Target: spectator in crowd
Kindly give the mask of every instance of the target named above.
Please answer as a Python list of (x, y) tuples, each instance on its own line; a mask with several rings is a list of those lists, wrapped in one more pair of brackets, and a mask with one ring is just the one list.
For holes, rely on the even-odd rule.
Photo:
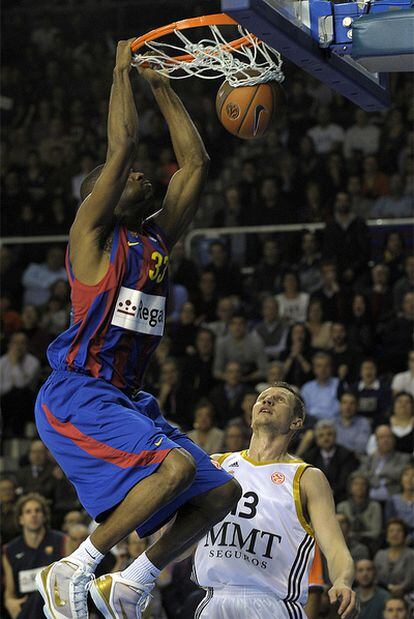
[(366, 297), (360, 293), (356, 293), (352, 299), (350, 319), (347, 328), (347, 337), (348, 343), (351, 349), (368, 356), (372, 352), (373, 342), (373, 329), (371, 316)]
[(239, 424), (243, 429), (246, 437), (250, 439), (252, 432), (251, 423), (253, 406), (257, 399), (257, 392), (252, 390), (245, 392), (241, 405), (241, 409), (242, 415), (230, 419), (227, 425), (235, 424)]
[(370, 256), (370, 243), (368, 229), (363, 219), (358, 217), (352, 212), (350, 197), (345, 191), (341, 191), (335, 196), (334, 211), (334, 220), (326, 225), (323, 240), (323, 260), (335, 260), (338, 268), (339, 279), (348, 285), (353, 284), (359, 280), (366, 270)]
[(345, 321), (347, 314), (347, 301), (345, 293), (338, 283), (336, 265), (332, 262), (324, 262), (321, 268), (322, 286), (311, 296), (320, 300), (322, 304), (324, 318), (328, 321)]
[(50, 286), (59, 279), (67, 279), (66, 271), (64, 267), (64, 251), (59, 247), (52, 247), (48, 250), (45, 263), (30, 263), (24, 272), (22, 281), (24, 289), (24, 305), (31, 304), (37, 306), (42, 306), (47, 302), (50, 296)]
[(193, 349), (198, 328), (196, 324), (196, 317), (194, 305), (190, 301), (183, 304), (180, 313), (179, 320), (168, 325), (167, 333), (171, 341), (171, 355), (177, 358), (182, 358), (186, 353)]
[(70, 527), (77, 524), (81, 525), (85, 524), (85, 515), (81, 511), (77, 510), (71, 510), (66, 513), (64, 517), (61, 529), (64, 533), (68, 533)]
[(393, 286), (398, 279), (404, 275), (404, 265), (406, 254), (404, 240), (400, 232), (393, 230), (387, 234), (384, 246), (383, 261), (390, 271), (390, 284)]
[(170, 276), (173, 282), (181, 285), (185, 287), (187, 291), (191, 291), (197, 289), (199, 270), (197, 264), (192, 260), (186, 256), (184, 242), (180, 239), (174, 246), (171, 253), (170, 272)]
[(286, 320), (279, 317), (279, 305), (277, 300), (272, 296), (267, 296), (262, 300), (261, 312), (262, 320), (255, 326), (254, 331), (260, 338), (264, 345), (264, 349), (268, 360), (278, 358), (281, 352), (285, 348), (288, 331), (288, 325)]
[(213, 272), (216, 278), (217, 286), (217, 294), (221, 296), (226, 295), (241, 295), (241, 280), (239, 267), (235, 265), (231, 262), (229, 254), (224, 244), (220, 241), (214, 241), (210, 243), (209, 249), (210, 261), (206, 266), (206, 270)]
[[(21, 280), (21, 267), (17, 264), (16, 255), (8, 246), (2, 245), (0, 248), (0, 277), (2, 292), (3, 296), (6, 292), (10, 297), (10, 304), (13, 309), (19, 309), (23, 292), (23, 288)], [(6, 230), (3, 230), (3, 234), (5, 234)]]
[[(395, 446), (396, 450), (405, 453), (412, 454), (414, 443), (414, 397), (407, 393), (399, 392), (394, 398), (389, 420), (390, 427), (395, 440)], [(375, 434), (373, 434), (367, 446), (367, 453), (372, 454), (377, 447)]]
[(33, 305), (25, 305), (22, 310), (21, 314), (22, 326), (21, 331), (25, 334), (27, 338), (28, 352), (36, 357), (44, 365), (47, 363), (46, 358), (46, 350), (51, 340), (50, 335), (41, 327), (40, 323), (41, 317), (39, 309)]
[(45, 498), (39, 494), (31, 493), (20, 498), (16, 505), (16, 517), (21, 530), (21, 535), (4, 546), (3, 559), (3, 565), (5, 585), (5, 606), (12, 618), (27, 619), (32, 619), (42, 616), (44, 603), (36, 588), (34, 577), (36, 569), (58, 560), (65, 556), (65, 536), (61, 533), (48, 528), (50, 511)]
[(10, 293), (6, 291), (1, 291), (0, 302), (0, 310), (1, 332), (0, 336), (3, 340), (9, 338), (11, 334), (17, 331), (21, 331), (22, 323), (21, 316), (12, 306), (12, 298)]
[(293, 271), (286, 271), (282, 278), (282, 292), (276, 296), (279, 306), (279, 310), (280, 316), (291, 324), (295, 322), (305, 322), (309, 300), (309, 294), (305, 292), (300, 291), (299, 286), (299, 279), (297, 274)]
[(229, 327), (232, 316), (236, 309), (236, 305), (234, 299), (231, 297), (223, 297), (218, 300), (215, 319), (211, 322), (206, 323), (207, 328), (217, 337), (223, 337), (227, 335), (229, 331)]
[(224, 381), (213, 389), (209, 395), (209, 398), (213, 405), (216, 415), (217, 425), (222, 429), (228, 420), (241, 414), (241, 403), (246, 392), (246, 388), (242, 381), (242, 376), (241, 365), (235, 361), (230, 361), (225, 365)]
[(408, 605), (404, 598), (396, 594), (392, 594), (385, 602), (385, 605), (383, 615), (383, 619), (409, 619), (409, 612)]
[(384, 609), (385, 603), (389, 596), (388, 591), (376, 583), (376, 572), (374, 562), (367, 558), (355, 561), (355, 572), (356, 592), (360, 602), (360, 610), (359, 619), (380, 619)]
[(404, 522), (397, 517), (388, 521), (386, 527), (386, 535), (387, 549), (379, 550), (376, 554), (374, 560), (379, 584), (388, 590), (392, 594), (404, 595), (408, 593), (412, 593), (414, 589), (414, 550), (410, 549), (406, 547), (406, 528)]
[(305, 402), (307, 412), (312, 419), (334, 419), (339, 413), (339, 403), (337, 397), (339, 382), (338, 378), (332, 376), (332, 362), (329, 353), (319, 352), (312, 357), (312, 368), (315, 379), (305, 383), (301, 390), (302, 396)]
[(74, 487), (64, 474), (61, 468), (56, 463), (53, 467), (54, 489), (52, 501), (53, 502), (52, 523), (56, 528), (60, 528), (66, 513), (80, 509), (81, 507), (79, 500)]
[(27, 336), (21, 332), (16, 332), (10, 336), (6, 354), (0, 357), (0, 399), (4, 417), (6, 435), (10, 430), (13, 436), (21, 436), (24, 429), (24, 423), (33, 418), (33, 408), (34, 396), (40, 372), (40, 363), (38, 359), (28, 352)]
[(386, 369), (396, 373), (402, 371), (406, 364), (406, 359), (411, 348), (414, 329), (414, 292), (409, 292), (404, 295), (402, 309), (399, 315), (379, 325), (377, 331), (377, 337), (378, 345), (376, 353), (381, 359)]
[(352, 385), (351, 390), (358, 396), (358, 414), (368, 418), (371, 424), (375, 427), (384, 421), (384, 417), (390, 406), (391, 402), (391, 394), (390, 389), (387, 383), (377, 377), (377, 366), (374, 360), (370, 358), (367, 358), (362, 361), (359, 371), (359, 380)]
[(169, 422), (186, 430), (192, 427), (191, 411), (192, 403), (192, 397), (189, 397), (188, 392), (182, 383), (180, 370), (177, 361), (172, 358), (165, 360), (161, 367), (160, 387), (157, 395), (157, 399), (161, 410)]
[(323, 308), (321, 300), (318, 298), (314, 297), (310, 299), (308, 308), (306, 326), (311, 335), (311, 347), (316, 350), (328, 350), (333, 346), (331, 335), (332, 322), (324, 320)]
[(51, 462), (48, 458), (48, 453), (46, 448), (40, 440), (33, 440), (30, 446), (28, 454), (29, 464), (21, 468), (17, 473), (17, 481), (20, 492), (24, 494), (33, 492), (41, 494), (48, 499), (52, 499), (54, 493), (55, 481), (53, 474), (53, 466)]
[(302, 235), (301, 240), (301, 253), (299, 261), (297, 265), (297, 272), (299, 277), (300, 287), (305, 293), (312, 294), (322, 285), (321, 274), (321, 254), (318, 248), (317, 240), (315, 234), (309, 230), (305, 230)]
[(196, 291), (191, 296), (197, 318), (197, 323), (205, 322), (209, 323), (215, 320), (218, 299), (216, 290), (217, 286), (216, 281), (216, 277), (212, 271), (205, 271), (201, 273), (197, 287), (192, 289)]
[(379, 425), (375, 431), (375, 435), (377, 446), (376, 451), (371, 455), (367, 457), (360, 467), (360, 472), (370, 479), (370, 497), (384, 504), (391, 496), (399, 491), (399, 482), (403, 468), (409, 462), (409, 455), (396, 451), (395, 446), (395, 438), (389, 426), (385, 425)]
[(302, 323), (295, 323), (290, 328), (286, 343), (286, 349), (280, 354), (280, 360), (284, 362), (284, 373), (286, 381), (299, 387), (301, 387), (307, 380), (311, 378), (311, 367), (310, 359), (311, 355), (310, 334), (306, 326)]
[(229, 424), (225, 429), (224, 441), (224, 445), (223, 452), (225, 453), (230, 452), (228, 453), (238, 452), (248, 448), (249, 440), (244, 431), (242, 427), (238, 424)]
[(80, 523), (76, 523), (71, 525), (67, 528), (66, 547), (65, 556), (69, 555), (79, 548), (80, 544), (87, 539), (89, 535), (89, 531), (88, 527), (84, 524)]
[(285, 377), (284, 374), (284, 363), (280, 361), (274, 361), (270, 363), (269, 362), (267, 370), (265, 382), (261, 382), (255, 385), (255, 389), (256, 393), (260, 393), (271, 386), (276, 382), (283, 381)]
[(146, 371), (144, 379), (145, 388), (150, 391), (157, 392), (160, 390), (161, 369), (164, 362), (170, 359), (171, 353), (171, 341), (168, 336), (164, 335), (151, 358)]
[(357, 414), (358, 406), (358, 401), (356, 395), (352, 392), (344, 392), (340, 395), (340, 409), (339, 416), (335, 421), (337, 443), (352, 451), (358, 456), (365, 454), (369, 437), (371, 433), (371, 427), (369, 421), (364, 417)]
[(281, 224), (292, 222), (293, 218), (290, 209), (286, 209), (286, 203), (279, 186), (278, 182), (274, 176), (270, 176), (262, 179), (259, 190), (260, 194), (260, 208), (257, 213), (255, 224), (258, 225), (271, 225), (276, 221)]
[(398, 279), (394, 286), (393, 290), (394, 308), (396, 312), (399, 312), (402, 308), (403, 301), (404, 297), (407, 293), (414, 293), (414, 255), (410, 255), (405, 258), (404, 267), (404, 275)]
[(221, 453), (223, 446), (224, 432), (214, 425), (215, 412), (213, 407), (207, 399), (206, 401), (202, 401), (194, 408), (194, 420), (193, 427), (194, 429), (188, 432), (188, 436), (205, 451), (209, 454), (217, 453)]
[(235, 361), (239, 363), (242, 369), (242, 381), (251, 383), (265, 377), (266, 373), (267, 360), (264, 345), (258, 334), (247, 332), (247, 322), (244, 314), (238, 313), (233, 315), (230, 321), (229, 334), (217, 340), (216, 345), (214, 367), (214, 377), (223, 381), (225, 365), (230, 361)]
[(344, 513), (338, 512), (336, 516), (337, 521), (340, 527), (344, 537), (349, 550), (354, 562), (361, 560), (370, 558), (370, 554), (369, 550), (367, 546), (357, 541), (354, 537), (350, 537), (350, 523), (348, 517)]
[(376, 199), (370, 213), (371, 218), (402, 218), (412, 216), (414, 208), (413, 196), (408, 195), (404, 195), (404, 185), (403, 180), (400, 174), (393, 174), (390, 179), (390, 191), (388, 195), (383, 195)]
[(366, 292), (366, 297), (368, 300), (371, 310), (371, 314), (374, 325), (388, 319), (393, 310), (392, 297), (390, 286), (389, 287), (390, 272), (389, 268), (385, 264), (379, 263), (374, 266), (371, 270), (371, 277), (372, 281), (370, 286)]
[(362, 192), (362, 183), (359, 175), (354, 174), (348, 177), (347, 192), (349, 195), (351, 203), (351, 210), (357, 216), (365, 220), (369, 218), (369, 213), (374, 201), (364, 196)]
[(407, 542), (412, 546), (414, 542), (414, 464), (408, 464), (403, 470), (401, 475), (400, 484), (402, 492), (391, 496), (388, 500), (385, 506), (385, 516), (386, 520), (393, 518), (398, 518), (404, 521), (407, 531)]
[(15, 518), (15, 506), (17, 501), (16, 484), (15, 480), (11, 477), (5, 476), (0, 479), (0, 542), (2, 546), (8, 542), (19, 534), (19, 528), (16, 523)]
[(390, 188), (389, 180), (388, 176), (379, 170), (378, 161), (377, 157), (368, 154), (363, 160), (363, 193), (367, 198), (376, 199), (382, 196), (389, 194)]
[(335, 504), (346, 499), (347, 480), (349, 476), (358, 466), (358, 462), (353, 453), (341, 446), (337, 445), (335, 427), (332, 421), (322, 419), (315, 425), (315, 445), (307, 450), (303, 455), (304, 461), (314, 465), (322, 470), (325, 474), (333, 490)]
[(343, 143), (344, 137), (343, 129), (337, 124), (331, 121), (329, 108), (325, 106), (320, 106), (317, 117), (318, 123), (308, 131), (308, 134), (312, 140), (317, 154), (325, 155), (331, 152)]
[(395, 395), (400, 392), (405, 392), (411, 394), (414, 398), (414, 350), (410, 350), (408, 357), (408, 366), (407, 371), (402, 372), (398, 373), (394, 376), (391, 384), (391, 388), (394, 396)]
[(334, 322), (331, 328), (331, 337), (333, 345), (329, 352), (332, 358), (333, 374), (337, 376), (342, 380), (354, 381), (357, 376), (357, 369), (360, 363), (360, 354), (348, 344), (347, 331), (344, 323)]
[(304, 199), (298, 211), (297, 216), (298, 221), (309, 223), (322, 221), (329, 216), (328, 215), (326, 205), (326, 201), (323, 196), (320, 182), (309, 180), (305, 186)]
[(348, 518), (350, 526), (350, 537), (354, 540), (366, 545), (371, 549), (377, 549), (379, 537), (382, 530), (382, 513), (380, 504), (376, 501), (369, 498), (369, 481), (365, 476), (358, 472), (354, 472), (349, 476), (348, 483), (348, 498), (337, 505), (337, 512), (343, 514)]
[(185, 377), (185, 388), (192, 393), (196, 393), (198, 397), (207, 397), (211, 390), (216, 386), (217, 382), (213, 375), (214, 351), (214, 335), (209, 329), (203, 328), (199, 328), (195, 339), (194, 350), (189, 350), (183, 358), (182, 372)]
[(286, 267), (282, 260), (279, 244), (275, 236), (264, 240), (262, 247), (262, 256), (258, 264), (254, 270), (253, 281), (253, 286), (257, 292), (262, 293), (270, 294), (279, 288), (279, 281), (280, 275)]
[(345, 158), (350, 159), (361, 153), (365, 155), (376, 154), (378, 151), (380, 135), (380, 130), (375, 124), (369, 123), (369, 117), (366, 111), (362, 110), (361, 108), (357, 108), (354, 115), (355, 123), (345, 132), (344, 147), (343, 149)]
[(41, 317), (40, 327), (46, 334), (49, 340), (53, 337), (59, 335), (62, 331), (66, 329), (69, 323), (69, 312), (62, 299), (56, 296), (51, 296), (45, 307), (42, 318)]

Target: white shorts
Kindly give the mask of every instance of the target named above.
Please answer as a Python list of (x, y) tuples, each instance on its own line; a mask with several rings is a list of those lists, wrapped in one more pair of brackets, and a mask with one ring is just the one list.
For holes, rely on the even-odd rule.
[(250, 588), (233, 586), (220, 588), (207, 588), (206, 595), (199, 605), (195, 612), (194, 619), (307, 619), (302, 606), (296, 602), (286, 602), (269, 593), (256, 588)]

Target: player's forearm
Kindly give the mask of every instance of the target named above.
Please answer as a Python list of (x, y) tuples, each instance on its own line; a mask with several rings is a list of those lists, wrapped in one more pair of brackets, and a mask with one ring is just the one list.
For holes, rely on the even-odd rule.
[(138, 116), (132, 91), (128, 69), (118, 69), (116, 66), (113, 73), (113, 81), (110, 98), (108, 120), (108, 152), (109, 154), (119, 145), (132, 142), (137, 145), (138, 139)]
[(203, 142), (196, 128), (183, 104), (180, 99), (168, 84), (152, 87), (153, 94), (162, 113), (167, 123), (173, 145), (175, 155), (180, 168), (189, 163), (196, 165), (208, 164), (209, 159), (208, 155)]
[[(331, 555), (326, 557), (327, 558), (328, 570), (330, 579), (333, 585), (343, 585), (351, 588), (354, 578), (354, 563), (347, 547), (341, 543), (339, 549), (335, 550)], [(338, 545), (339, 547), (337, 540), (332, 540), (332, 544), (334, 548)]]

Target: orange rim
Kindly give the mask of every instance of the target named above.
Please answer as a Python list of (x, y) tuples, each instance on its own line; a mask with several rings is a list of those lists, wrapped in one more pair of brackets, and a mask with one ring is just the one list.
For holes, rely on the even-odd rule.
[[(143, 47), (147, 42), (152, 41), (172, 33), (173, 31), (212, 25), (239, 25), (236, 21), (225, 13), (214, 14), (186, 19), (176, 22), (171, 23), (162, 27), (152, 30), (145, 34), (135, 39), (131, 44), (131, 50), (133, 53)], [(221, 49), (237, 49), (244, 45), (252, 46), (250, 40), (246, 37), (241, 37), (221, 46)], [(173, 56), (170, 59), (175, 62), (192, 62), (195, 58), (190, 54), (183, 54), (185, 55)]]

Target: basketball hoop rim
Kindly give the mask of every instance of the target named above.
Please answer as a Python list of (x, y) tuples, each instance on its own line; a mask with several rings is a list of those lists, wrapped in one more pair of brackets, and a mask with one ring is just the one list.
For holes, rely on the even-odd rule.
[[(176, 30), (182, 30), (213, 25), (240, 25), (235, 20), (225, 13), (214, 14), (190, 18), (171, 23), (161, 27), (152, 30), (134, 40), (131, 44), (131, 52), (135, 53), (144, 46), (147, 42), (155, 40), (172, 33)], [(239, 49), (243, 45), (248, 46), (252, 46), (252, 42), (247, 36), (243, 36), (228, 43), (222, 47), (230, 51)], [(183, 54), (185, 55), (173, 56), (170, 59), (175, 62), (192, 62), (195, 58), (190, 54)], [(254, 41), (258, 40), (253, 34)]]

